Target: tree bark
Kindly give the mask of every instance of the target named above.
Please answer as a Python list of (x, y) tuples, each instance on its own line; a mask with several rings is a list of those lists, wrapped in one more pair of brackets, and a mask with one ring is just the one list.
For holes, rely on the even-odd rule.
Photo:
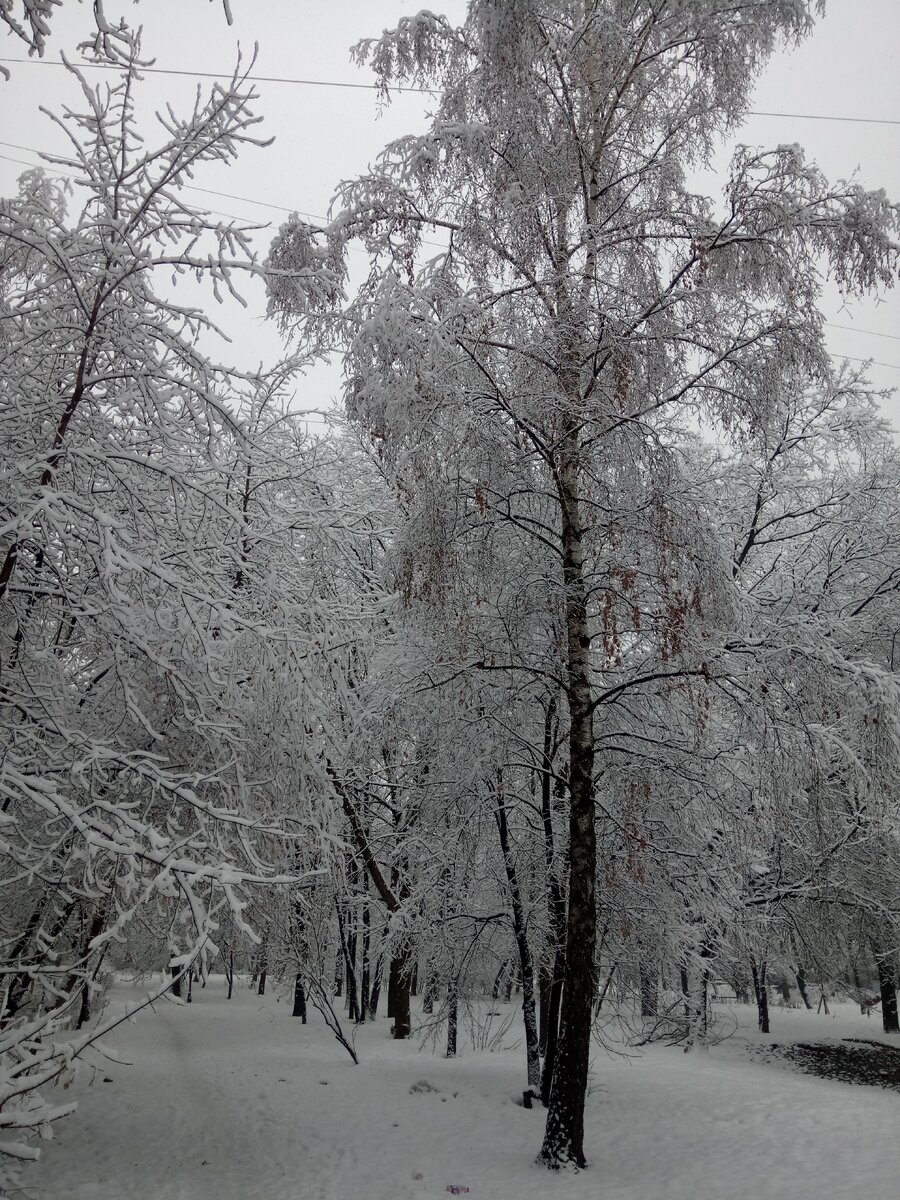
[(423, 1013), (427, 1015), (433, 1015), (434, 1004), (438, 996), (438, 983), (437, 974), (433, 963), (429, 963), (426, 973), (426, 979), (423, 997)]
[(405, 1039), (411, 1035), (411, 1010), (410, 999), (411, 953), (408, 944), (403, 943), (396, 954), (391, 959), (389, 974), (389, 999), (393, 990), (392, 1011), (388, 1014), (393, 1017), (392, 1036), (396, 1039)]
[(758, 1027), (760, 1032), (766, 1034), (770, 1033), (769, 1024), (769, 1018), (768, 995), (766, 977), (766, 963), (764, 959), (759, 965), (754, 960), (751, 964), (751, 971), (758, 1012)]
[(885, 1033), (895, 1033), (900, 1032), (900, 1022), (898, 1022), (898, 1010), (894, 956), (892, 952), (883, 950), (873, 945), (874, 954), (877, 967), (881, 1000), (883, 1028)]
[[(376, 890), (390, 912), (395, 913), (401, 909), (403, 894), (402, 886), (399, 895), (388, 884), (372, 851), (350, 795), (330, 764), (326, 762), (326, 771), (342, 804), (357, 849)], [(411, 1032), (410, 998), (409, 994), (410, 974), (410, 947), (405, 943), (394, 956), (391, 962), (388, 993), (389, 1015), (395, 1016), (392, 1032), (395, 1039), (408, 1038)], [(403, 967), (394, 978), (394, 959)], [(390, 995), (392, 978), (398, 990), (395, 996)], [(397, 1009), (396, 1014), (392, 1013), (392, 1008)]]
[(542, 753), (541, 804), (547, 884), (548, 914), (553, 950), (553, 958), (548, 989), (545, 1037), (543, 1045), (544, 1058), (541, 1080), (541, 1101), (546, 1108), (549, 1104), (557, 1053), (562, 992), (565, 974), (566, 900), (563, 883), (557, 866), (553, 822), (553, 796), (563, 799), (565, 795), (565, 784), (561, 777), (553, 784), (553, 726), (556, 714), (556, 699), (551, 695), (546, 709)]
[(340, 943), (345, 965), (347, 986), (347, 998), (348, 1012), (350, 1020), (355, 1020), (358, 1013), (358, 995), (354, 961), (350, 951), (349, 940), (346, 935), (344, 923), (339, 903), (336, 898), (336, 905)]
[(639, 960), (639, 980), (641, 1015), (644, 1019), (658, 1016), (658, 978), (656, 964), (646, 956), (642, 954)]
[(376, 1018), (380, 996), (382, 977), (383, 955), (379, 955), (375, 966), (369, 1000), (369, 1013), (372, 1020)]
[(302, 972), (297, 970), (295, 977), (292, 1016), (296, 1017), (300, 1017), (303, 1024), (307, 1024), (307, 1007), (305, 990)]
[[(544, 1140), (538, 1160), (554, 1169), (570, 1163), (584, 1168), (584, 1111), (587, 1089), (594, 990), (594, 958), (596, 942), (596, 902), (595, 898), (596, 844), (593, 774), (594, 764), (593, 707), (589, 657), (591, 642), (587, 616), (587, 595), (584, 574), (581, 515), (578, 497), (578, 428), (572, 425), (563, 436), (557, 483), (562, 514), (562, 542), (567, 644), (567, 693), (569, 709), (569, 900), (566, 939), (566, 971), (561, 1008), (560, 1030)], [(577, 394), (577, 379), (562, 389), (570, 397)]]
[(458, 980), (453, 976), (448, 985), (448, 1018), (447, 1037), (446, 1058), (455, 1058), (457, 1051), (458, 1011)]
[[(539, 1096), (541, 1088), (541, 1070), (534, 990), (534, 969), (527, 933), (524, 909), (518, 877), (510, 843), (508, 823), (502, 784), (502, 777), (498, 775), (498, 783), (495, 793), (495, 815), (504, 862), (513, 918), (513, 929), (519, 955), (522, 983), (522, 1005), (525, 1037), (527, 1084), (530, 1091)], [(513, 971), (509, 963), (509, 982), (511, 987)]]
[(364, 1022), (369, 1014), (370, 1002), (370, 910), (368, 900), (363, 907), (362, 963), (359, 1014), (359, 1021)]

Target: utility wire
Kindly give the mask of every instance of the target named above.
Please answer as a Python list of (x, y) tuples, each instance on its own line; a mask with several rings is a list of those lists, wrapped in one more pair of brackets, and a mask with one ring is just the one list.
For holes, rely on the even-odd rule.
[[(384, 89), (378, 84), (333, 80), (270, 76), (248, 75), (247, 81), (321, 87), (345, 88), (354, 90), (379, 91)], [(768, 112), (749, 110), (747, 115), (756, 117), (830, 121), (900, 126), (900, 119), (875, 118), (820, 114), (779, 112)], [(153, 67), (141, 67), (140, 74), (149, 73), (198, 78), (231, 79), (234, 72), (215, 72)], [(64, 63), (41, 59), (17, 59), (0, 57), (0, 62), (19, 65), (35, 65), (55, 67), (65, 67)], [(440, 96), (441, 90), (401, 85), (390, 85), (388, 91)], [(112, 64), (98, 63), (77, 64), (80, 68), (120, 71), (121, 67)]]
[[(325, 222), (326, 218), (300, 210), (290, 208), (229, 193), (183, 184), (185, 190), (233, 199), (246, 203), (254, 204), (289, 213), (297, 212), (312, 219)], [(896, 370), (900, 370), (900, 364), (894, 364), (881, 361), (832, 353), (831, 357), (847, 361), (852, 361)], [(830, 322), (823, 322), (827, 327), (896, 340), (900, 340), (898, 336), (850, 326), (841, 325)], [(0, 159), (28, 167), (34, 167), (40, 165), (0, 153)], [(235, 214), (212, 209), (211, 212), (234, 220), (249, 221), (249, 218), (239, 217)], [(0, 141), (0, 145), (24, 150), (37, 154), (42, 153), (25, 146)], [(78, 179), (72, 172), (59, 171), (70, 178)], [(427, 244), (444, 248), (440, 243), (428, 242)]]
[[(234, 200), (240, 203), (252, 204), (288, 214), (296, 212), (300, 215), (319, 222), (327, 223), (327, 218), (321, 215), (267, 201), (263, 201), (232, 193), (190, 185), (184, 185), (186, 190)], [(844, 325), (831, 322), (823, 322), (830, 328), (893, 340), (900, 341), (900, 336), (853, 326)], [(25, 145), (0, 141), (0, 145), (10, 148), (22, 150), (38, 155), (42, 152)], [(27, 166), (36, 165), (1, 154), (0, 158)], [(220, 212), (218, 215), (228, 216), (236, 220), (248, 220), (230, 213)], [(427, 243), (440, 246), (440, 243)]]
[(854, 326), (850, 326), (828, 322), (824, 322), (825, 325), (831, 328), (857, 333), (861, 333), (873, 336), (900, 341), (900, 336), (861, 328)]
[[(381, 90), (380, 85), (359, 82), (250, 75), (240, 77), (252, 82), (291, 84), (307, 86), (345, 88), (356, 90), (376, 91)], [(138, 74), (150, 73), (175, 76), (220, 79), (234, 79), (234, 72), (217, 72), (148, 67), (138, 67)], [(21, 65), (36, 65), (56, 67), (66, 67), (64, 63), (41, 59), (16, 59), (0, 57), (0, 62)], [(388, 90), (392, 91), (436, 95), (442, 95), (440, 90), (401, 85), (391, 85)], [(99, 63), (78, 63), (79, 68), (121, 71), (122, 68), (113, 64)]]

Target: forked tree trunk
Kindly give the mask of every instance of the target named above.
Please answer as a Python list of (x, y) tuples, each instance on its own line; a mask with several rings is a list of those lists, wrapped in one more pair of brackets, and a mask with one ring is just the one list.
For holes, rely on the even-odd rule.
[(561, 776), (553, 783), (553, 728), (556, 716), (556, 699), (551, 695), (545, 713), (541, 768), (541, 802), (548, 904), (548, 914), (553, 956), (548, 984), (546, 1016), (542, 1047), (544, 1058), (541, 1079), (541, 1101), (546, 1108), (549, 1104), (558, 1046), (560, 1009), (565, 972), (566, 907), (564, 887), (557, 867), (553, 823), (553, 796), (561, 801), (565, 795), (565, 783)]
[(346, 972), (347, 988), (347, 1001), (349, 1020), (356, 1021), (358, 1013), (358, 994), (354, 960), (346, 933), (343, 916), (336, 898), (336, 905), (340, 943)]
[[(572, 425), (563, 436), (557, 482), (562, 516), (562, 541), (567, 647), (567, 691), (569, 710), (569, 898), (566, 937), (566, 971), (562, 998), (560, 1028), (545, 1134), (538, 1161), (556, 1169), (569, 1163), (584, 1168), (584, 1109), (587, 1090), (594, 992), (594, 960), (596, 941), (596, 842), (593, 775), (594, 767), (593, 709), (589, 657), (591, 640), (587, 617), (587, 597), (584, 574), (581, 519), (578, 495), (578, 426)], [(578, 396), (578, 377), (562, 381), (564, 394), (571, 398)]]
[[(534, 972), (530, 946), (528, 941), (525, 916), (518, 876), (510, 842), (505, 800), (502, 788), (502, 777), (498, 772), (498, 783), (495, 792), (495, 816), (504, 863), (513, 918), (513, 929), (518, 951), (522, 983), (522, 1004), (525, 1038), (527, 1083), (529, 1091), (536, 1096), (541, 1092), (541, 1071), (534, 989)], [(510, 961), (508, 983), (512, 987), (513, 969)]]
[[(326, 762), (326, 771), (334, 786), (348, 820), (355, 845), (376, 890), (391, 913), (399, 912), (405, 897), (402, 884), (397, 891), (388, 884), (370, 847), (367, 834), (362, 825), (350, 795), (330, 763)], [(404, 1039), (411, 1035), (410, 996), (409, 992), (411, 960), (411, 953), (408, 944), (404, 944), (395, 955), (389, 970), (389, 1012), (393, 1008), (394, 1023), (392, 1031), (394, 1039)], [(395, 972), (394, 959), (398, 965)]]
[(758, 1012), (758, 1025), (759, 1031), (765, 1034), (769, 1034), (769, 1016), (768, 995), (766, 977), (767, 963), (763, 960), (760, 964), (751, 961), (751, 971)]

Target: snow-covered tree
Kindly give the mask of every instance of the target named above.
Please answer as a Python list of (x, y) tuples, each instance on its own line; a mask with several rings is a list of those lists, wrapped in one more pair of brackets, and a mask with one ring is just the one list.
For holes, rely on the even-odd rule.
[[(304, 530), (322, 502), (308, 481), (315, 459), (307, 439), (278, 405), (292, 368), (253, 378), (215, 364), (200, 344), (216, 330), (207, 314), (172, 297), (171, 280), (190, 277), (216, 293), (234, 292), (234, 272), (255, 270), (248, 229), (193, 211), (180, 190), (201, 163), (229, 161), (243, 146), (258, 145), (251, 91), (240, 74), (199, 99), (188, 115), (160, 114), (161, 142), (150, 149), (135, 129), (134, 98), (139, 69), (138, 44), (119, 80), (92, 90), (78, 73), (84, 107), (60, 118), (71, 152), (22, 177), (18, 196), (0, 203), (0, 712), (2, 1036), (0, 1127), (36, 1129), (63, 1112), (35, 1097), (97, 1033), (55, 1044), (53, 1029), (84, 1023), (100, 969), (140, 913), (161, 937), (156, 951), (178, 976), (198, 955), (210, 956), (221, 916), (254, 937), (241, 914), (251, 892), (278, 878), (264, 852), (274, 838), (297, 837), (276, 777), (270, 787), (254, 776), (256, 748), (247, 737), (271, 679), (285, 662), (286, 691), (303, 676), (302, 654), (318, 609), (303, 605), (311, 582), (300, 579)], [(53, 165), (76, 179), (69, 193), (53, 180)], [(35, 1152), (17, 1141), (3, 1148), (19, 1158)]]
[[(673, 506), (665, 450), (694, 413), (713, 426), (752, 425), (828, 370), (817, 305), (822, 262), (850, 291), (892, 281), (897, 215), (883, 196), (849, 183), (831, 188), (795, 145), (766, 151), (738, 148), (720, 207), (691, 191), (685, 175), (746, 112), (755, 76), (780, 39), (799, 40), (811, 29), (812, 5), (799, 0), (765, 4), (599, 0), (473, 0), (461, 28), (425, 11), (356, 50), (385, 87), (400, 82), (441, 89), (430, 131), (392, 143), (369, 176), (341, 186), (338, 217), (320, 237), (296, 220), (284, 227), (270, 254), (272, 308), (288, 328), (328, 296), (340, 303), (341, 245), (358, 237), (372, 254), (373, 270), (344, 313), (348, 410), (375, 438), (401, 486), (425, 504), (432, 456), (462, 447), (470, 480), (480, 447), (505, 445), (505, 462), (515, 459), (522, 486), (502, 499), (521, 529), (542, 540), (553, 562), (549, 578), (564, 635), (557, 662), (566, 699), (570, 829), (566, 966), (558, 1055), (541, 1158), (548, 1166), (585, 1163), (583, 1137), (596, 941), (596, 774), (604, 765), (594, 721), (616, 666), (603, 652), (603, 598), (616, 570), (636, 568), (618, 528), (657, 500), (665, 521)], [(703, 675), (711, 670), (710, 656), (684, 652), (650, 675)], [(671, 596), (666, 640), (678, 643), (690, 597)], [(545, 500), (547, 518), (529, 526), (531, 495), (537, 489)], [(647, 676), (626, 669), (617, 686), (639, 692)], [(476, 475), (472, 499), (486, 493)]]

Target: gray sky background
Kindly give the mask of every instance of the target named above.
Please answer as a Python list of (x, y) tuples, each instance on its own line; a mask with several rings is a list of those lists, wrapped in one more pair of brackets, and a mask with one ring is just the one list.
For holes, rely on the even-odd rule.
[[(372, 91), (260, 82), (257, 112), (265, 118), (260, 134), (277, 139), (268, 150), (249, 149), (232, 167), (208, 167), (194, 183), (241, 199), (194, 195), (199, 205), (277, 226), (286, 214), (271, 205), (324, 216), (337, 181), (361, 173), (389, 139), (425, 127), (429, 97), (403, 94), (382, 112)], [(145, 0), (136, 6), (123, 0), (105, 0), (108, 13), (144, 25), (144, 50), (162, 69), (231, 71), (239, 44), (246, 54), (258, 43), (257, 75), (370, 83), (349, 61), (349, 46), (423, 7), (419, 0), (232, 0), (233, 26), (227, 26), (219, 0)], [(826, 14), (806, 43), (793, 53), (779, 53), (759, 81), (753, 108), (763, 112), (900, 120), (900, 0), (828, 0)], [(883, 187), (891, 199), (900, 200), (900, 126), (752, 115), (735, 141), (764, 146), (797, 141), (832, 180), (857, 174), (865, 187)], [(870, 377), (879, 388), (900, 388), (900, 290), (847, 303), (829, 286), (824, 297), (829, 347), (833, 354), (875, 360)], [(0, 140), (39, 150), (62, 150), (60, 135), (38, 108), (78, 103), (77, 86), (60, 67), (24, 64), (12, 67), (12, 81), (0, 85)], [(222, 348), (221, 357), (245, 368), (281, 356), (284, 346), (274, 327), (265, 322), (262, 288), (247, 287), (248, 311), (229, 305), (215, 315), (232, 336), (233, 346)], [(90, 27), (90, 8), (67, 1), (55, 16), (45, 62), (58, 62), (61, 49), (75, 59), (75, 47)], [(148, 113), (168, 102), (177, 107), (191, 103), (197, 81), (181, 77), (148, 75), (140, 90)], [(339, 389), (339, 370), (325, 368), (298, 385), (298, 407), (326, 408)], [(12, 194), (23, 162), (37, 162), (35, 154), (0, 144), (0, 194)], [(22, 43), (0, 34), (0, 56), (22, 59)], [(464, 16), (464, 0), (433, 5), (456, 21)], [(896, 392), (883, 409), (900, 430), (900, 397)], [(263, 255), (271, 234), (262, 233), (259, 245)], [(715, 166), (727, 163), (727, 146)]]

